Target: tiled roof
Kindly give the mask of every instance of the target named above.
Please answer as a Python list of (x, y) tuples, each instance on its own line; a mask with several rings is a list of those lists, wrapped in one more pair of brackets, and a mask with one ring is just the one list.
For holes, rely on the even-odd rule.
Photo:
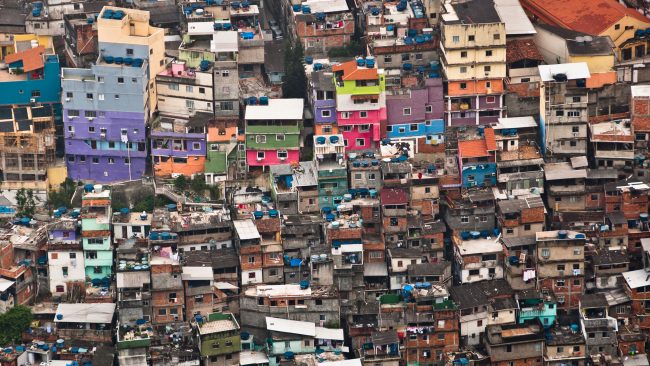
[(281, 231), (281, 222), (279, 218), (265, 218), (260, 220), (255, 220), (254, 222), (257, 228), (259, 233), (273, 233)]
[(516, 39), (507, 41), (506, 46), (507, 53), (506, 56), (507, 63), (512, 63), (527, 59), (532, 60), (542, 61), (544, 60), (536, 45), (532, 39)]
[(528, 98), (539, 97), (540, 93), (538, 84), (535, 82), (526, 82), (528, 83), (509, 84), (505, 85), (508, 92), (517, 94), (518, 97), (523, 98)]
[(563, 27), (593, 35), (599, 35), (619, 21), (624, 17), (629, 16), (636, 19), (650, 24), (650, 20), (645, 17), (633, 9), (628, 8), (615, 0), (590, 0), (588, 3), (583, 0), (521, 0), (522, 6), (529, 12), (536, 16), (543, 22)]
[(494, 151), (497, 149), (496, 146), (496, 141), (494, 131), (492, 128), (485, 128), (484, 131), (484, 136), (486, 144), (486, 146), (488, 151)]
[(376, 68), (361, 68), (357, 66), (356, 61), (353, 60), (333, 66), (332, 69), (334, 72), (343, 71), (343, 80), (371, 80), (378, 79), (378, 73)]
[(28, 72), (43, 68), (44, 66), (42, 55), (45, 51), (45, 48), (42, 46), (37, 46), (39, 47), (32, 48), (25, 51), (12, 54), (5, 57), (5, 63), (10, 64), (15, 62), (22, 61), (23, 63), (23, 71)]
[(408, 197), (406, 192), (404, 189), (388, 188), (383, 188), (380, 193), (381, 204), (384, 205), (404, 204), (408, 202)]

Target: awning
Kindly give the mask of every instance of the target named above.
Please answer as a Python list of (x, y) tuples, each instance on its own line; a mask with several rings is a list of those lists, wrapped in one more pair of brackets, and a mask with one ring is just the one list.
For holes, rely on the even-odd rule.
[(364, 100), (375, 99), (379, 99), (379, 95), (377, 94), (370, 94), (366, 95), (352, 95), (352, 100)]
[(364, 276), (367, 277), (372, 277), (387, 276), (388, 274), (387, 266), (385, 262), (378, 262), (376, 263), (364, 263)]

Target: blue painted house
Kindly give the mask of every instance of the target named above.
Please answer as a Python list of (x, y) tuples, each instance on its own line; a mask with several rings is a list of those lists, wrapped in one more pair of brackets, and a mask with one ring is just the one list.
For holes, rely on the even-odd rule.
[(517, 296), (517, 301), (519, 305), (518, 319), (517, 320), (519, 324), (521, 324), (531, 320), (538, 319), (545, 328), (551, 327), (555, 322), (557, 315), (557, 305), (553, 297), (548, 296), (546, 297), (538, 293), (534, 290), (521, 291)]
[(0, 87), (2, 91), (0, 95), (0, 105), (9, 105), (37, 103), (60, 103), (61, 78), (59, 60), (53, 51), (50, 55), (42, 45), (6, 56), (5, 61), (7, 70), (0, 70)]
[(496, 185), (497, 180), (496, 173), (496, 142), (493, 128), (487, 128), (483, 129), (479, 129), (479, 134), (478, 138), (458, 142), (459, 159), (459, 166), (461, 171), (462, 185), (465, 188), (478, 187), (487, 187)]

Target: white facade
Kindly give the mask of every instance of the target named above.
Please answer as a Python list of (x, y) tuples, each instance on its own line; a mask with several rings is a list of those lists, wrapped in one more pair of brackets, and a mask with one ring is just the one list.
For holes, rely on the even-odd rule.
[(461, 337), (466, 337), (467, 345), (471, 345), (474, 346), (480, 344), (481, 334), (484, 333), (487, 325), (487, 312), (482, 311), (477, 313), (460, 317), (460, 331)]
[(260, 269), (248, 270), (242, 270), (241, 272), (242, 280), (241, 278), (242, 285), (248, 285), (259, 284), (263, 283), (263, 279), (262, 270), (260, 267)]
[(222, 249), (233, 248), (232, 240), (224, 240), (222, 241), (214, 241), (202, 243), (192, 243), (188, 244), (178, 245), (179, 252), (196, 251), (202, 251)]
[(184, 77), (157, 76), (158, 109), (162, 115), (171, 116), (181, 118), (188, 118), (196, 112), (213, 113), (213, 76), (212, 71), (204, 72), (195, 71), (194, 78)]
[(85, 273), (84, 258), (83, 251), (80, 250), (76, 251), (49, 251), (48, 256), (50, 291), (53, 295), (67, 293), (68, 289), (67, 282), (85, 282), (86, 278)]

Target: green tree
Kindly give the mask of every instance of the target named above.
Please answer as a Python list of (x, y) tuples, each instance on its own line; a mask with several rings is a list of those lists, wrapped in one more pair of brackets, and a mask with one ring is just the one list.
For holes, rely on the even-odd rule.
[(22, 216), (33, 217), (35, 210), (35, 206), (36, 206), (34, 198), (33, 190), (21, 188), (16, 194), (17, 208), (17, 215)]
[(289, 42), (285, 43), (285, 80), (283, 84), (283, 98), (304, 98), (306, 94), (306, 77), (303, 64), (304, 50), (300, 39), (296, 39), (293, 43)]
[(115, 190), (112, 192), (111, 199), (111, 207), (114, 213), (115, 212), (116, 212), (123, 208), (127, 208), (129, 207), (129, 203), (126, 194), (122, 191)]
[(26, 330), (30, 325), (33, 319), (33, 316), (29, 307), (18, 305), (9, 310), (4, 314), (0, 315), (0, 329), (3, 329), (0, 333), (0, 344), (5, 345), (20, 341), (22, 332)]
[(196, 174), (192, 179), (190, 183), (190, 189), (197, 194), (204, 194), (205, 191), (208, 187), (206, 182), (205, 181), (205, 176), (202, 174)]
[(155, 201), (155, 196), (152, 190), (144, 187), (136, 191), (132, 197), (135, 201), (132, 206), (134, 212), (140, 212), (144, 211), (149, 212), (153, 212)]
[(50, 190), (48, 194), (48, 206), (53, 209), (64, 206), (70, 208), (71, 206), (71, 200), (75, 192), (76, 188), (76, 184), (71, 178), (66, 178), (64, 182), (60, 185), (58, 190)]
[(179, 175), (179, 176), (175, 178), (173, 183), (174, 185), (175, 190), (181, 192), (185, 191), (188, 187), (188, 181), (186, 176), (184, 175)]

